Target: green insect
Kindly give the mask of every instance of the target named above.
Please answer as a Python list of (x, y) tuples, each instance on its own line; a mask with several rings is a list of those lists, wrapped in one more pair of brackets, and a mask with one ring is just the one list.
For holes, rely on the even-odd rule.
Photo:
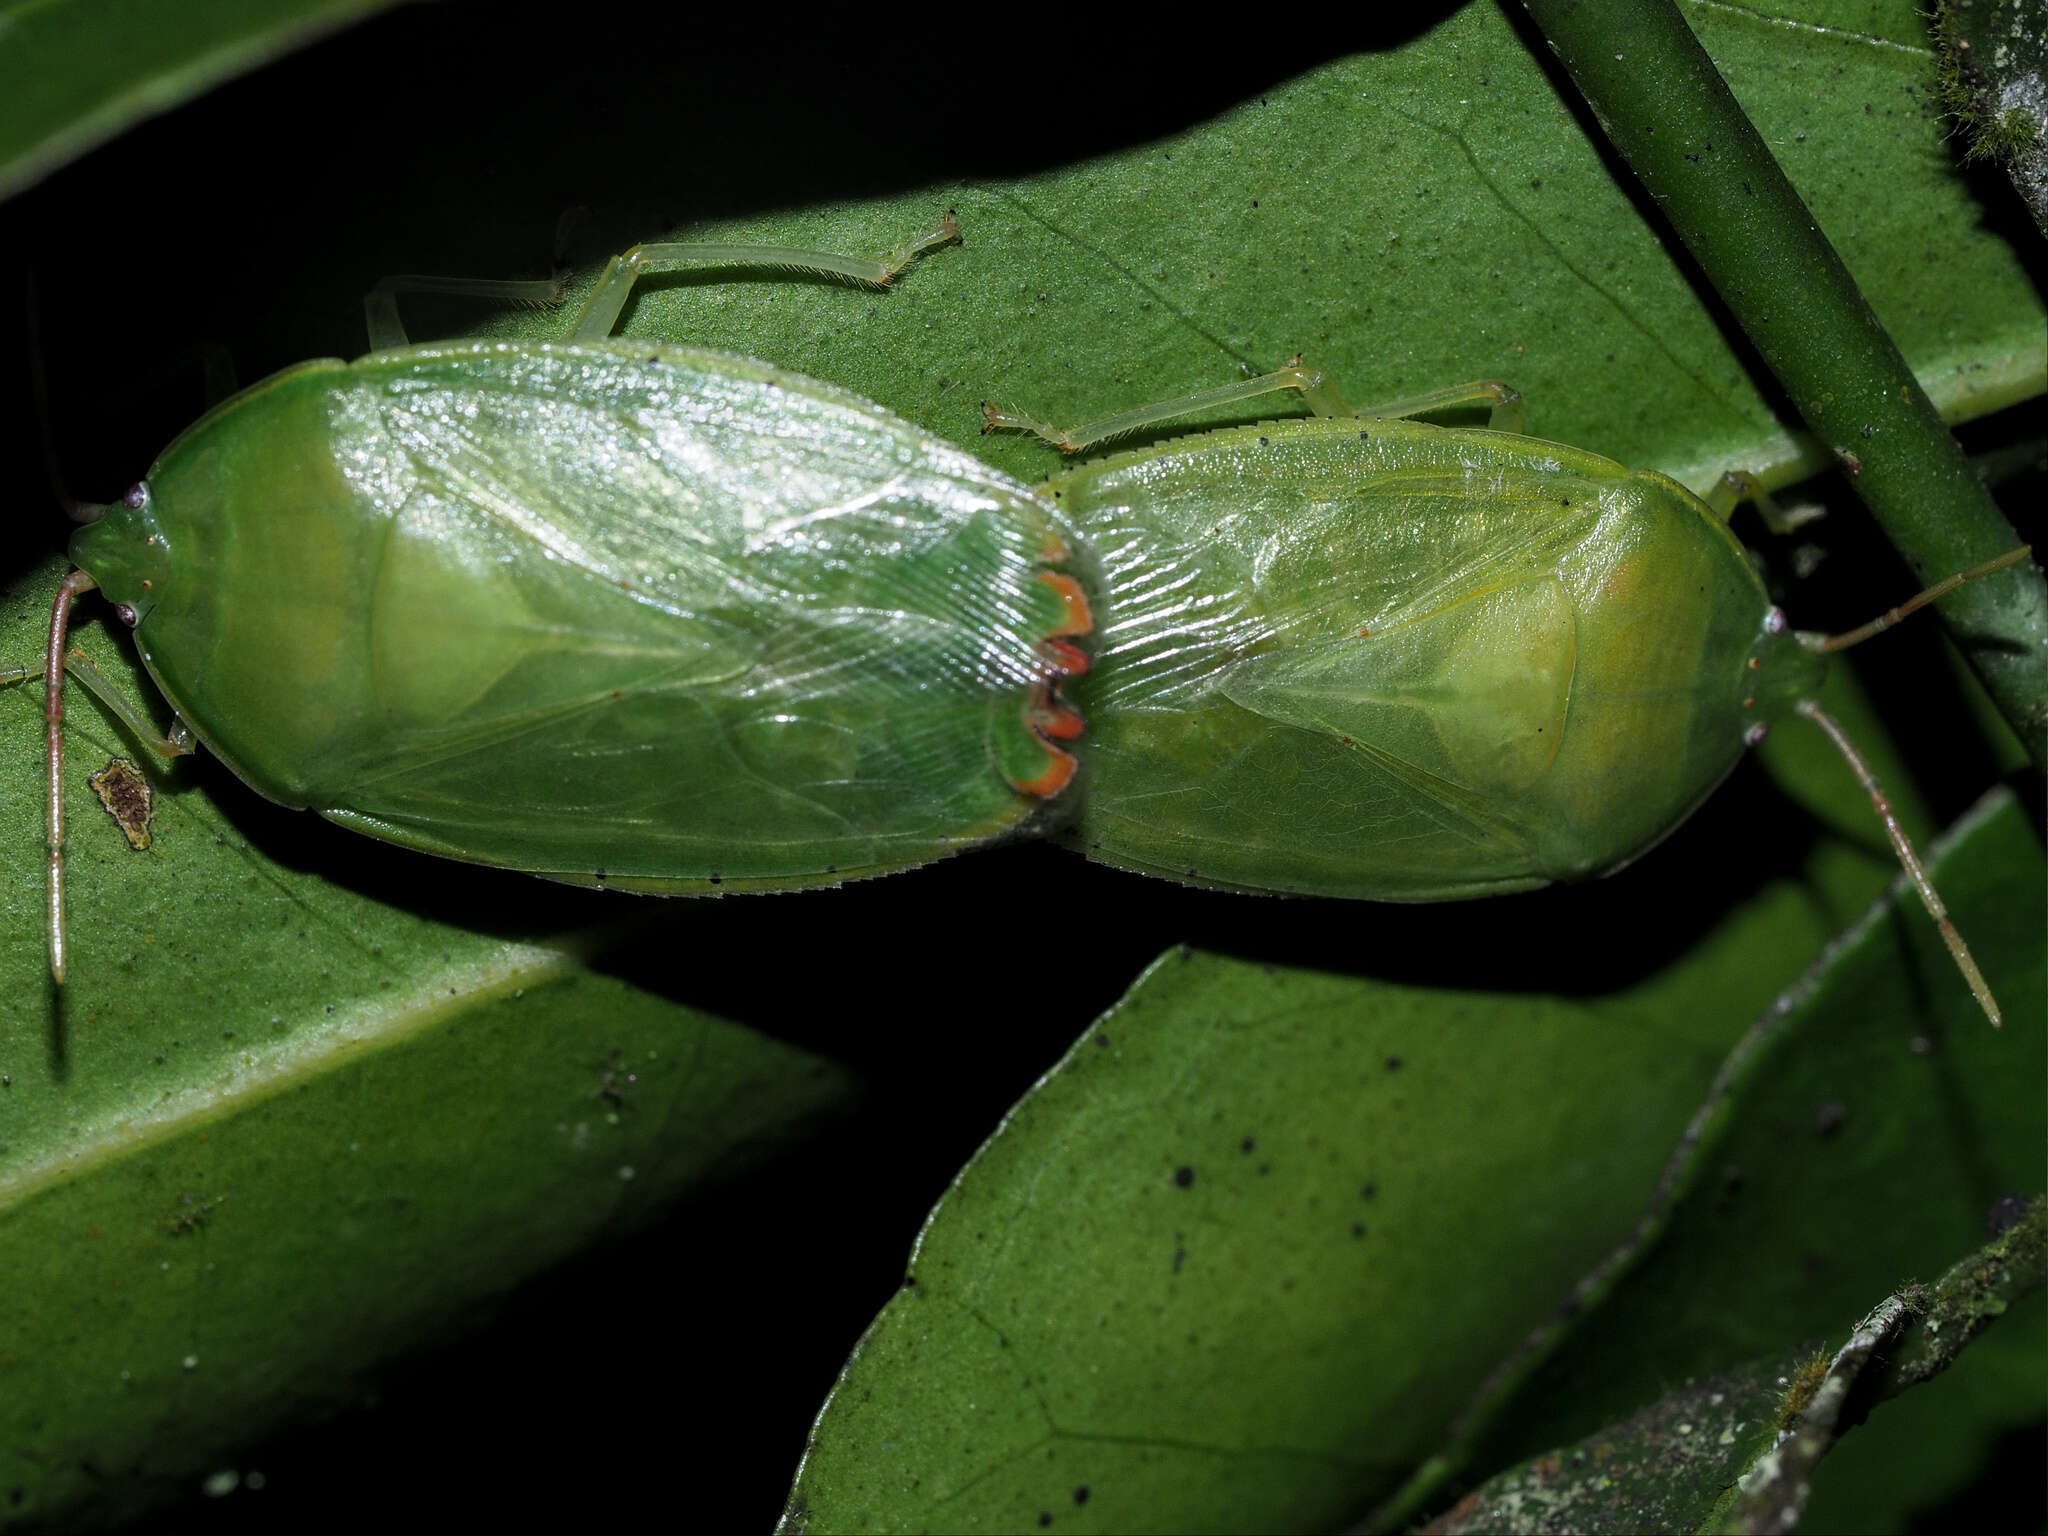
[[(1499, 384), (1445, 391), (1354, 416), (1321, 375), (1298, 366), (1060, 433), (991, 409), (988, 427), (1029, 427), (1069, 450), (1204, 407), (1292, 388), (1315, 418), (1207, 433), (1086, 463), (1032, 490), (846, 391), (747, 358), (607, 338), (637, 276), (688, 264), (775, 266), (885, 282), (920, 252), (955, 237), (951, 222), (878, 264), (815, 253), (703, 246), (644, 247), (614, 261), (567, 342), (386, 346), (355, 363), (304, 363), (235, 396), (182, 434), (127, 496), (74, 538), (41, 669), (47, 675), (52, 973), (63, 980), (60, 676), (71, 600), (98, 586), (113, 600), (180, 723), (159, 750), (202, 742), (257, 791), (396, 844), (568, 881), (671, 894), (819, 885), (909, 867), (1013, 832), (1065, 823), (1091, 858), (1196, 884), (1386, 900), (1441, 900), (1516, 890), (1615, 870), (1671, 831), (1776, 718), (1809, 714), (1867, 771), (1811, 699), (1829, 643), (1790, 633), (1717, 511), (1665, 477), (1507, 431), (1451, 430), (1402, 418), (1480, 400), (1518, 426), (1519, 398)], [(1986, 1010), (1997, 1010), (1888, 812), (1886, 824)], [(74, 654), (69, 668), (145, 736), (147, 724)], [(373, 341), (400, 340), (389, 298), (403, 280), (372, 295)]]
[[(644, 246), (612, 262), (566, 344), (391, 345), (351, 364), (324, 359), (285, 370), (221, 404), (172, 442), (139, 484), (75, 535), (42, 666), (13, 674), (62, 676), (70, 602), (95, 587), (106, 591), (180, 723), (161, 738), (78, 656), (69, 668), (161, 753), (199, 742), (268, 798), (420, 850), (576, 882), (663, 893), (820, 884), (915, 865), (999, 834), (1066, 782), (1078, 720), (1054, 699), (1058, 677), (1085, 664), (1086, 605), (1044, 502), (984, 464), (844, 391), (743, 357), (606, 339), (637, 277), (689, 265), (777, 266), (884, 284), (920, 253), (957, 235), (951, 220), (878, 263), (772, 247)], [(52, 972), (63, 979), (60, 689), (47, 695)], [(398, 279), (371, 295), (373, 339), (394, 339), (393, 291), (409, 286), (519, 295), (515, 286)]]
[[(1725, 520), (1756, 483), (1730, 475), (1711, 506), (1667, 476), (1522, 435), (1519, 393), (1494, 381), (1455, 387), (1353, 414), (1325, 377), (1296, 365), (1065, 431), (986, 405), (984, 430), (1026, 429), (1067, 453), (1187, 413), (1290, 388), (1305, 396), (1314, 418), (1213, 431), (1084, 463), (1041, 487), (1097, 563), (1095, 666), (1072, 690), (1089, 735), (1072, 833), (1090, 857), (1141, 872), (1226, 888), (1401, 901), (1436, 901), (1510, 892), (1617, 871), (1674, 830), (1777, 720), (1810, 718), (1847, 758), (1978, 1001), (1995, 1025), (2000, 1011), (1868, 768), (1840, 727), (1813, 702), (1831, 652), (1870, 637), (1963, 583), (2025, 559), (2023, 547), (1940, 582), (1867, 626), (1838, 638), (1792, 632)], [(1490, 405), (1495, 429), (1447, 429), (1404, 418), (1475, 403)]]

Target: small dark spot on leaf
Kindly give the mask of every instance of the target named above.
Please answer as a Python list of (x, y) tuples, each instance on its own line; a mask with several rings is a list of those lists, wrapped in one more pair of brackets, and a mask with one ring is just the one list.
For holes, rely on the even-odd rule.
[(1241, 1153), (1248, 1155), (1254, 1151), (1256, 1146), (1255, 1139), (1248, 1136), (1243, 1139), (1240, 1146)]
[(1847, 1116), (1847, 1107), (1837, 1100), (1827, 1100), (1817, 1107), (1815, 1118), (1816, 1128), (1822, 1137), (1831, 1137), (1839, 1131)]
[(1362, 1222), (1353, 1222), (1350, 1227), (1351, 1235), (1355, 1238), (1363, 1238), (1366, 1233), (1366, 1225)]
[(906, 1275), (902, 1283), (904, 1289), (916, 1288), (918, 1281), (914, 1275)]
[(1183, 1165), (1176, 1169), (1173, 1177), (1177, 1187), (1184, 1189), (1191, 1187), (1195, 1180), (1195, 1171), (1191, 1166)]
[(1270, 1172), (1270, 1164), (1262, 1163), (1257, 1168), (1256, 1172), (1260, 1176), (1267, 1176)]
[(1391, 1073), (1401, 1070), (1404, 1064), (1403, 1058), (1398, 1055), (1389, 1055), (1385, 1060), (1385, 1070)]
[(1376, 1197), (1377, 1191), (1376, 1181), (1367, 1181), (1362, 1186), (1360, 1192), (1361, 1199), (1370, 1201)]
[(1179, 1274), (1183, 1269), (1187, 1253), (1184, 1247), (1176, 1246), (1173, 1256), (1171, 1268), (1173, 1274)]
[(1073, 1500), (1076, 1505), (1083, 1505), (1087, 1503), (1090, 1496), (1090, 1488), (1086, 1485), (1079, 1485), (1074, 1489)]

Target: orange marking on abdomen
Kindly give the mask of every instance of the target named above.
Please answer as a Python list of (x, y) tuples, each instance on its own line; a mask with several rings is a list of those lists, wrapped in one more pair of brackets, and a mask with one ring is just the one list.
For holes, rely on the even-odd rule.
[(1065, 616), (1060, 625), (1047, 633), (1052, 637), (1070, 637), (1091, 634), (1094, 628), (1091, 608), (1085, 590), (1075, 577), (1064, 572), (1045, 571), (1038, 573), (1037, 579), (1053, 590), (1060, 598), (1065, 609)]
[(1074, 740), (1082, 735), (1085, 727), (1083, 717), (1077, 712), (1054, 701), (1049, 693), (1039, 694), (1034, 689), (1034, 697), (1028, 712), (1028, 721), (1031, 730), (1043, 740)]
[(1028, 780), (1012, 780), (1014, 787), (1024, 794), (1048, 799), (1056, 795), (1071, 781), (1077, 768), (1077, 761), (1073, 755), (1061, 749), (1048, 746), (1049, 760), (1044, 772)]
[(1092, 665), (1087, 653), (1065, 640), (1049, 639), (1039, 643), (1039, 654), (1050, 663), (1050, 669), (1054, 676), (1076, 676), (1086, 673)]

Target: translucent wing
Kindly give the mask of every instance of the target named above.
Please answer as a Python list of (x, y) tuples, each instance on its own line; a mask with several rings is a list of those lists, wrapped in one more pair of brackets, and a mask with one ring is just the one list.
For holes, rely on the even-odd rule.
[(1254, 655), (1227, 668), (1218, 686), (1234, 702), (1268, 719), (1334, 736), (1390, 778), (1439, 825), (1480, 842), (1519, 841), (1519, 820), (1510, 809), (1552, 763), (1562, 736), (1575, 655), (1573, 605), (1562, 584), (1548, 572), (1518, 582), (1462, 595), (1457, 601), (1381, 630), (1313, 647)]
[(1224, 431), (1068, 473), (1053, 488), (1105, 566), (1097, 665), (1078, 691), (1090, 724), (1090, 774), (1082, 828), (1096, 856), (1219, 884), (1423, 900), (1525, 887), (1552, 878), (1539, 829), (1554, 816), (1538, 802), (1560, 750), (1584, 652), (1578, 616), (1608, 565), (1583, 558), (1625, 521), (1615, 500), (1616, 465), (1525, 440), (1393, 423), (1325, 422)]
[(1038, 645), (1060, 622), (1059, 600), (1038, 580), (1049, 535), (1044, 509), (1020, 486), (857, 397), (750, 361), (679, 349), (460, 347), (372, 358), (333, 400), (339, 463), (356, 495), (389, 515), (373, 578), (368, 634), (380, 728), (339, 753), (327, 814), (390, 838), (496, 864), (617, 880), (716, 878), (736, 884), (914, 863), (987, 835), (1029, 808), (1012, 783), (1016, 767), (1045, 757), (1024, 723), (1029, 689), (1046, 667)]

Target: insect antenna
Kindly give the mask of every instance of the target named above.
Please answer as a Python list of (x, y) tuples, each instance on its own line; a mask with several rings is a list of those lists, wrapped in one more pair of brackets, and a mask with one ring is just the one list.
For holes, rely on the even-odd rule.
[(1955, 926), (1869, 766), (1837, 722), (1810, 699), (1794, 705), (1797, 713), (1813, 721), (1826, 733), (1851, 766), (1883, 824), (1898, 859), (1919, 894), (1971, 990), (1994, 1027), (2002, 1026), (2002, 1013), (1970, 951)]
[(46, 751), (48, 774), (48, 850), (49, 950), (52, 979), (59, 985), (64, 984), (66, 971), (62, 848), (64, 841), (62, 798), (63, 753), (62, 710), (62, 684), (71, 605), (77, 595), (97, 588), (97, 581), (83, 570), (73, 570), (60, 585), (52, 605), (52, 615), (44, 666), (45, 689)]
[[(1810, 699), (1796, 703), (1794, 711), (1818, 725), (1849, 763), (1883, 823), (1897, 857), (1935, 923), (1972, 992), (1995, 1028), (2002, 1024), (2002, 1013), (1970, 951), (1949, 917), (1922, 864), (1870, 768), (1839, 724)], [(1833, 637), (1814, 637), (1807, 643), (1814, 652), (1831, 653), (1868, 640), (1971, 580), (1994, 573), (2029, 557), (2032, 547), (2022, 545), (1961, 572), (1950, 575), (1862, 626)]]
[(1839, 651), (1869, 639), (1898, 623), (1903, 618), (1948, 594), (1966, 582), (1990, 574), (2019, 562), (2031, 555), (2031, 545), (2021, 545), (1974, 567), (1952, 574), (1858, 628), (1818, 641), (1813, 648), (1822, 652)]
[[(76, 595), (97, 588), (94, 578), (76, 569), (61, 584), (53, 603), (51, 625), (44, 659), (48, 818), (48, 938), (51, 975), (62, 986), (66, 972), (62, 850), (64, 835), (62, 804), (63, 735), (61, 684), (65, 668), (70, 609)], [(55, 446), (46, 365), (41, 336), (41, 313), (35, 273), (32, 269), (25, 274), (24, 298), (32, 393), (45, 475), (56, 499), (73, 521), (89, 524), (105, 514), (105, 506), (81, 501), (69, 492)]]

